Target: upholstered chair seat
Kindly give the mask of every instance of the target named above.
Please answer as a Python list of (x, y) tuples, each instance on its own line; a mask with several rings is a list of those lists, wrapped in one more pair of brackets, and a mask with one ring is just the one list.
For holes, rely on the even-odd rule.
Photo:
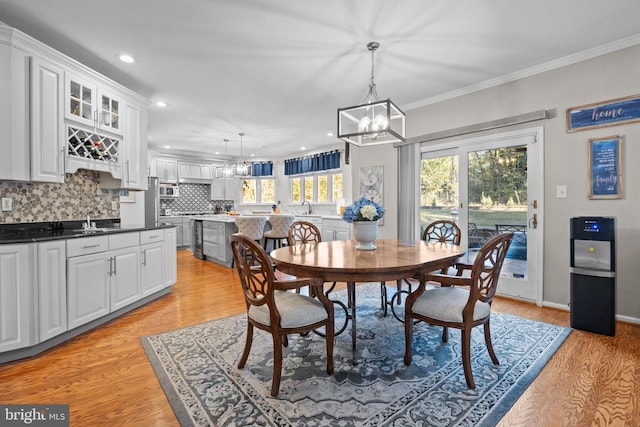
[(268, 244), (270, 240), (273, 240), (273, 248), (282, 247), (283, 240), (287, 242), (290, 227), (296, 218), (292, 215), (273, 215), (268, 218), (268, 220), (271, 226), (270, 230), (264, 232), (264, 244), (265, 250), (268, 250)]
[[(476, 256), (473, 264), (456, 263), (456, 276), (443, 273), (429, 273), (421, 283), (418, 289), (407, 297), (404, 317), (405, 339), (405, 349), (404, 364), (410, 365), (412, 358), (412, 333), (414, 328), (423, 325), (443, 326), (442, 342), (448, 342), (448, 328), (455, 328), (461, 330), (461, 357), (466, 383), (469, 388), (474, 389), (475, 383), (472, 372), (471, 351), (471, 334), (474, 327), (483, 325), (486, 348), (493, 363), (498, 366), (499, 361), (494, 351), (491, 339), (490, 326), (491, 305), (497, 288), (501, 269), (507, 252), (513, 238), (513, 233), (503, 233), (493, 238), (483, 246)], [(439, 282), (441, 286), (426, 290), (426, 281)], [(465, 275), (466, 270), (471, 275)]]

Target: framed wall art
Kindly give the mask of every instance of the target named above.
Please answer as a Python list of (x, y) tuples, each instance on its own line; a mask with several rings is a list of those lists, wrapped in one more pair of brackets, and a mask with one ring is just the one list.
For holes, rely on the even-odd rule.
[[(382, 165), (378, 165), (374, 166), (364, 166), (359, 169), (359, 188), (360, 196), (363, 196), (380, 204), (384, 207), (383, 198), (383, 181), (384, 177)], [(379, 225), (383, 225), (384, 216), (379, 222)]]
[(640, 95), (632, 96), (614, 99), (570, 108), (566, 110), (567, 128), (567, 132), (579, 131), (640, 121)]
[(621, 162), (622, 158), (621, 149), (622, 136), (611, 136), (602, 138), (593, 138), (588, 140), (588, 195), (589, 199), (617, 199), (622, 198), (622, 177)]

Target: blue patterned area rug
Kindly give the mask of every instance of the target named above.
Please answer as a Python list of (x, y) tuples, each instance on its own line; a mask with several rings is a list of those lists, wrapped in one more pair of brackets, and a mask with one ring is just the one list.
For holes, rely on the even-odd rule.
[[(357, 348), (354, 354), (351, 349), (351, 337), (348, 332), (336, 337), (334, 356), (335, 373), (327, 376), (324, 339), (314, 334), (289, 336), (289, 346), (285, 348), (280, 392), (277, 398), (270, 397), (272, 370), (272, 343), (270, 335), (256, 329), (252, 350), (245, 368), (238, 370), (236, 366), (245, 341), (246, 318), (243, 314), (142, 338), (142, 344), (180, 424), (186, 426), (392, 426), (418, 425), (439, 426), (493, 426), (499, 421), (537, 375), (569, 334), (572, 329), (493, 312), (492, 317), (492, 338), (500, 364), (494, 367), (487, 352), (481, 328), (475, 328), (472, 340), (472, 359), (476, 390), (467, 389), (463, 373), (459, 330), (450, 330), (449, 343), (441, 343), (441, 328), (419, 324), (415, 328), (412, 365), (406, 367), (403, 362), (404, 348), (403, 324), (390, 315), (381, 317), (378, 284), (364, 284), (357, 288)], [(331, 295), (335, 298), (347, 299), (343, 290)], [(340, 314), (337, 306), (336, 325), (340, 325)]]

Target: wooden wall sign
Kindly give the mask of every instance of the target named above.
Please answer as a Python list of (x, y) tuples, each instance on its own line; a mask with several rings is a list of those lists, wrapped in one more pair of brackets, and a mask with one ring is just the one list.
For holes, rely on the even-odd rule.
[(622, 159), (621, 148), (621, 136), (612, 136), (608, 137), (588, 139), (588, 195), (589, 199), (617, 199), (622, 198), (622, 176), (621, 163)]
[(566, 113), (567, 123), (567, 132), (579, 131), (640, 121), (640, 95), (625, 97), (602, 102), (584, 105), (567, 109)]

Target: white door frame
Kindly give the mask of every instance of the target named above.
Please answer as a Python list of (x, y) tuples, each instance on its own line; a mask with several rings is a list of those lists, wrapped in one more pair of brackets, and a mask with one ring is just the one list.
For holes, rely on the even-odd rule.
[[(427, 145), (421, 145), (420, 154), (436, 152), (450, 154), (454, 151), (462, 151), (464, 146), (465, 152), (474, 146), (485, 145), (502, 141), (523, 138), (528, 138), (530, 142), (529, 146), (534, 148), (528, 150), (528, 171), (536, 170), (535, 178), (528, 178), (528, 201), (537, 200), (537, 207), (534, 211), (537, 215), (537, 229), (527, 237), (528, 263), (527, 279), (534, 288), (533, 295), (527, 299), (533, 298), (538, 306), (542, 306), (543, 294), (543, 281), (544, 214), (544, 127), (536, 127), (465, 139), (460, 139), (439, 144)], [(459, 195), (460, 200), (467, 200), (467, 174), (459, 177), (460, 190)], [(466, 167), (466, 160), (459, 156), (459, 168)], [(467, 209), (462, 209), (460, 215), (467, 215)], [(464, 220), (468, 222), (468, 217)]]

